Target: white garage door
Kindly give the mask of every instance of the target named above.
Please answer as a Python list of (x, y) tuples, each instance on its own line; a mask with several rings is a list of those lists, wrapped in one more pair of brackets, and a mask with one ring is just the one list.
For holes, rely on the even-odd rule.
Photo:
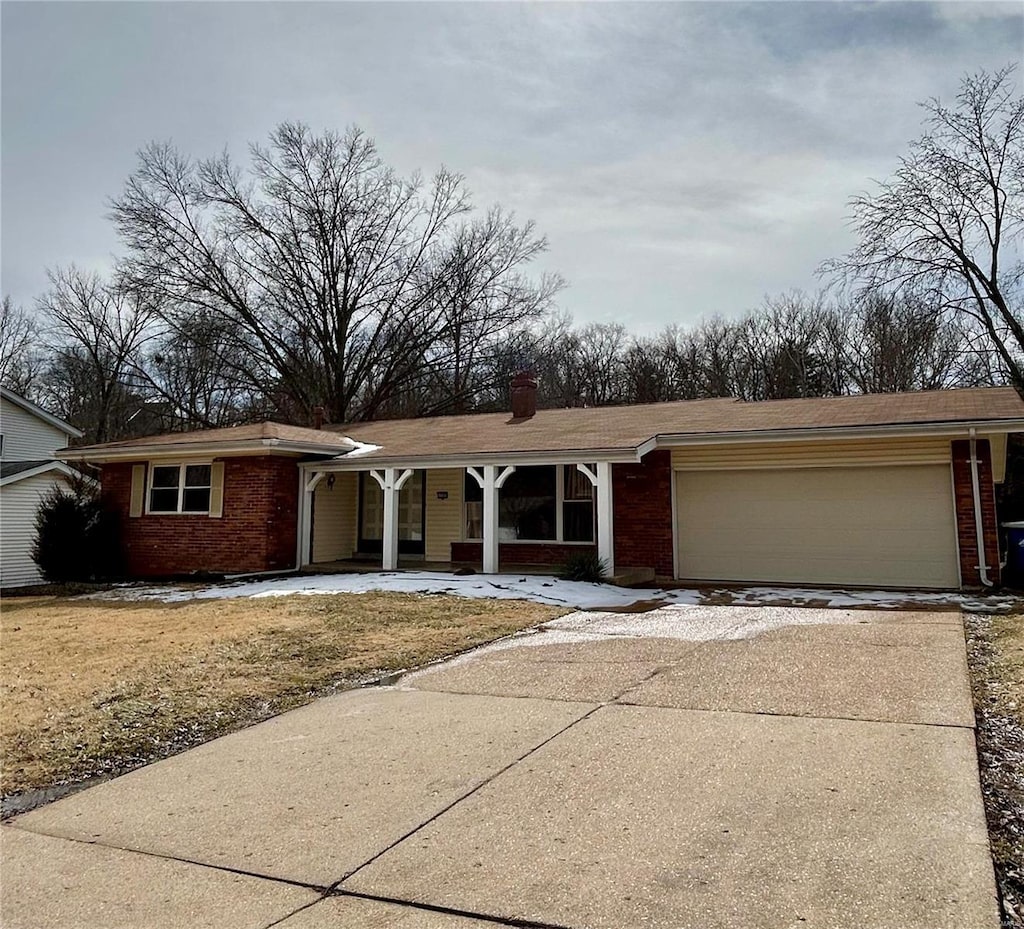
[(680, 578), (870, 586), (955, 587), (959, 585), (955, 522), (949, 465), (920, 466), (677, 472), (676, 479), (678, 574)]

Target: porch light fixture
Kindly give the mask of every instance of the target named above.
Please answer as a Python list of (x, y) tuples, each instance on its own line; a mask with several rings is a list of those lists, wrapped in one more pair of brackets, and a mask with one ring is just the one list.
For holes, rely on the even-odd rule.
[(332, 491), (335, 484), (336, 476), (332, 473), (328, 475), (326, 480), (327, 490)]

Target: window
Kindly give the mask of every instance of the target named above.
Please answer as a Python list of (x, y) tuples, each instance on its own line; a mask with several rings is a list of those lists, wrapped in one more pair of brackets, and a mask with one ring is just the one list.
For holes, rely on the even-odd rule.
[(211, 492), (211, 473), (212, 469), (210, 464), (176, 464), (172, 465), (155, 465), (151, 467), (149, 506), (149, 513), (209, 513)]
[(555, 466), (528, 466), (519, 468), (507, 478), (499, 492), (498, 503), (499, 540), (503, 541), (526, 540), (542, 541), (555, 540), (557, 536), (556, 511), (556, 493), (557, 483)]
[(482, 489), (474, 477), (467, 472), (465, 476), (464, 487), (464, 538), (468, 540), (478, 540), (483, 538), (483, 494)]
[[(595, 535), (595, 493), (590, 480), (573, 465), (521, 466), (507, 478), (498, 495), (498, 541), (544, 541), (593, 542)], [(478, 540), (483, 538), (483, 492), (476, 479), (467, 473), (464, 486), (464, 539)]]
[(564, 471), (563, 502), (563, 536), (565, 541), (578, 542), (592, 542), (594, 538), (595, 510), (594, 487), (589, 478), (573, 466), (565, 466)]

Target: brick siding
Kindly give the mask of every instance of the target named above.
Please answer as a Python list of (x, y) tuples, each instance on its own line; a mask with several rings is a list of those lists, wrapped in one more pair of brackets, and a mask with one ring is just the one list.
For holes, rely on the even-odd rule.
[(104, 464), (100, 477), (105, 504), (118, 515), (125, 566), (132, 577), (164, 577), (198, 572), (237, 573), (287, 569), (295, 565), (298, 494), (298, 474), (295, 458), (262, 456), (225, 458), (223, 516), (219, 518), (186, 514), (129, 516), (133, 463)]
[[(499, 564), (516, 565), (563, 565), (573, 555), (583, 552), (595, 552), (597, 546), (577, 543), (514, 542), (516, 543), (499, 543)], [(451, 563), (480, 567), (482, 563), (482, 541), (461, 541), (451, 543)]]
[[(970, 443), (966, 440), (957, 440), (952, 443), (955, 509), (956, 513), (962, 583), (964, 587), (981, 587), (981, 582), (978, 567), (978, 552), (970, 458)], [(984, 545), (989, 579), (999, 584), (999, 561), (998, 524), (991, 461), (991, 453), (989, 441), (980, 439), (976, 443), (977, 451), (982, 518), (984, 530)]]
[(615, 569), (632, 568), (653, 568), (657, 577), (670, 578), (674, 575), (673, 550), (672, 486), (671, 451), (658, 449), (647, 454), (639, 464), (614, 464), (612, 468)]

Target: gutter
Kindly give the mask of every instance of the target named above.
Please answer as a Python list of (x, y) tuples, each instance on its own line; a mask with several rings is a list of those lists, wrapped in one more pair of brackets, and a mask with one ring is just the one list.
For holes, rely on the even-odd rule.
[(68, 448), (59, 450), (55, 454), (60, 460), (102, 463), (121, 461), (137, 461), (153, 459), (183, 459), (200, 457), (245, 456), (274, 454), (323, 455), (329, 457), (348, 453), (358, 446), (341, 443), (331, 446), (274, 439), (260, 439), (231, 442), (171, 443), (157, 445), (108, 448)]
[(1024, 431), (1024, 420), (951, 421), (930, 423), (887, 424), (870, 426), (820, 426), (721, 433), (661, 433), (639, 446), (647, 450), (655, 446), (661, 448), (707, 445), (727, 445), (752, 443), (801, 442), (811, 440), (828, 440), (905, 437), (909, 438), (928, 437), (947, 437), (954, 438), (965, 430), (979, 431), (985, 434), (999, 434)]
[(488, 451), (473, 453), (391, 456), (368, 454), (352, 457), (345, 454), (327, 460), (300, 462), (299, 467), (304, 470), (329, 471), (361, 471), (394, 467), (420, 469), (516, 464), (521, 465), (575, 464), (581, 462), (604, 462), (632, 464), (639, 461), (639, 455), (634, 448), (617, 449), (570, 449), (554, 451), (510, 451), (500, 452)]
[(978, 553), (978, 563), (977, 568), (982, 585), (987, 588), (993, 587), (995, 583), (989, 578), (985, 550), (983, 525), (977, 450), (977, 436), (975, 427), (971, 427), (969, 431), (972, 490), (974, 509), (974, 517), (976, 532), (976, 542)]

